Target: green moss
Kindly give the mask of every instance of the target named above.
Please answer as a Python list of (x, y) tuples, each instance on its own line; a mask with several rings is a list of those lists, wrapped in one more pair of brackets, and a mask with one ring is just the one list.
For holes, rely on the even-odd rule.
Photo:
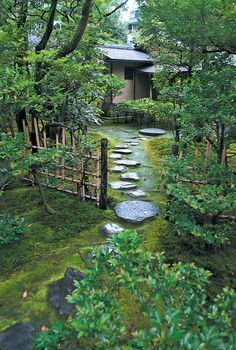
[(164, 137), (166, 138), (157, 137), (156, 138), (150, 139), (145, 145), (146, 152), (147, 152), (154, 168), (158, 169), (160, 165), (160, 164), (164, 157), (171, 154), (171, 146), (174, 142), (174, 140), (170, 138)]
[[(92, 204), (79, 202), (78, 198), (55, 191), (47, 189), (46, 194), (49, 203), (57, 212), (53, 215), (46, 214), (38, 194), (38, 189), (27, 186), (18, 182), (16, 187), (5, 192), (5, 199), (8, 209), (12, 213), (25, 217), (29, 226), (28, 231), (21, 235), (20, 240), (0, 249), (0, 271), (1, 275), (0, 290), (0, 330), (16, 322), (27, 321), (37, 327), (41, 324), (47, 324), (57, 317), (47, 303), (46, 297), (48, 284), (64, 275), (66, 267), (70, 266), (84, 269), (83, 253), (95, 245), (100, 244), (105, 240), (99, 233), (99, 227), (105, 223), (115, 219), (113, 211), (103, 211), (97, 208)], [(28, 298), (22, 299), (23, 291), (28, 291)]]

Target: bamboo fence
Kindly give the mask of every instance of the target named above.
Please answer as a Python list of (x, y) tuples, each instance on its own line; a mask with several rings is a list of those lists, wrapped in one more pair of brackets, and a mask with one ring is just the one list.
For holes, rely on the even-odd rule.
[[(107, 143), (106, 139), (101, 139), (101, 147), (95, 147), (91, 150), (87, 151), (80, 149), (80, 133), (76, 138), (73, 133), (69, 134), (70, 140), (64, 126), (56, 129), (54, 140), (48, 138), (44, 122), (40, 133), (39, 122), (35, 117), (32, 122), (36, 139), (34, 145), (30, 144), (30, 133), (28, 126), (23, 119), (23, 128), (26, 140), (29, 145), (29, 150), (34, 152), (39, 149), (51, 149), (56, 148), (62, 157), (57, 157), (54, 165), (45, 166), (43, 171), (39, 172), (43, 184), (48, 187), (53, 188), (60, 191), (78, 196), (81, 201), (90, 201), (95, 202), (97, 206), (106, 209), (107, 207), (107, 158)], [(32, 175), (30, 179), (33, 184)]]

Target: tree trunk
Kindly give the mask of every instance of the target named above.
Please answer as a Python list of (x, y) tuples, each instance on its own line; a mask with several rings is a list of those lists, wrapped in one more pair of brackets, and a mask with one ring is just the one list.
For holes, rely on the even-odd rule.
[(32, 167), (31, 165), (32, 173), (39, 187), (39, 191), (41, 196), (42, 201), (46, 211), (50, 214), (54, 214), (55, 212), (50, 206), (47, 202), (43, 186), (40, 178), (37, 171), (36, 167), (32, 165)]

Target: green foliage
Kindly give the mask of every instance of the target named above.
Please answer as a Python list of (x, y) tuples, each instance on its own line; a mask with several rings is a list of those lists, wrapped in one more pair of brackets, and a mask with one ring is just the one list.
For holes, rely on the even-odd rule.
[(122, 115), (130, 115), (134, 117), (134, 123), (141, 125), (153, 125), (160, 122), (168, 124), (173, 124), (173, 105), (170, 103), (164, 103), (147, 98), (142, 99), (132, 100), (127, 100), (122, 102), (118, 104), (116, 108), (115, 113)]
[(7, 212), (2, 212), (4, 213), (0, 213), (0, 246), (6, 245), (7, 244), (11, 242), (17, 241), (19, 239), (19, 235), (26, 232), (27, 230), (27, 225), (25, 219), (14, 216)]
[[(78, 313), (59, 330), (56, 347), (68, 345), (71, 338), (71, 350), (75, 347), (75, 339), (77, 339), (77, 347), (84, 349), (143, 349), (198, 349), (203, 348), (212, 349), (233, 349), (235, 341), (235, 326), (236, 296), (234, 291), (226, 288), (217, 296), (212, 304), (208, 305), (205, 290), (210, 273), (191, 264), (175, 264), (171, 266), (166, 263), (163, 255), (144, 252), (141, 245), (143, 239), (136, 233), (125, 232), (118, 234), (109, 240), (109, 244), (98, 249), (93, 252), (93, 268), (86, 270), (86, 277), (83, 281), (75, 282), (76, 290), (68, 300), (75, 303)], [(44, 349), (51, 345), (55, 339), (54, 335), (58, 328), (53, 327), (42, 333), (36, 341), (35, 349)], [(124, 293), (130, 294), (135, 302), (137, 315), (136, 319), (130, 319), (125, 312), (122, 305)], [(64, 340), (65, 328), (70, 334), (66, 341)]]
[(162, 178), (167, 185), (167, 189), (169, 196), (169, 207), (168, 212), (170, 220), (175, 222), (178, 233), (187, 240), (190, 234), (196, 237), (200, 245), (205, 246), (219, 246), (228, 241), (228, 237), (230, 230), (230, 225), (222, 219), (234, 213), (235, 209), (236, 198), (234, 182), (235, 182), (235, 175), (228, 169), (218, 164), (213, 158), (208, 166), (200, 159), (193, 161), (192, 155), (179, 160), (174, 157), (165, 160), (162, 172)]

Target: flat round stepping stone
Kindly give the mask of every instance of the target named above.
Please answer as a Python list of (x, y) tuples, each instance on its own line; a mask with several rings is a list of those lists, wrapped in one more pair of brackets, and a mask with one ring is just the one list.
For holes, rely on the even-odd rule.
[(117, 149), (128, 149), (128, 147), (129, 146), (125, 145), (119, 144), (121, 145), (117, 145), (116, 148)]
[(29, 324), (27, 323), (20, 323), (12, 326), (8, 328), (4, 331), (0, 333), (0, 349), (3, 350), (31, 350), (32, 348), (32, 344), (34, 328)]
[(144, 137), (140, 137), (139, 140), (144, 141), (148, 140), (148, 138)]
[(138, 146), (139, 144), (139, 142), (133, 142), (129, 143), (129, 146)]
[(153, 136), (157, 136), (162, 135), (166, 133), (166, 131), (161, 129), (155, 128), (145, 128), (147, 129), (143, 129), (139, 130), (139, 133), (143, 135)]
[(139, 179), (138, 175), (134, 172), (129, 172), (125, 173), (120, 175), (122, 176), (120, 176), (122, 180), (129, 180), (138, 181)]
[(146, 197), (147, 193), (140, 189), (138, 189), (136, 190), (127, 192), (127, 194), (131, 197), (135, 198), (142, 197)]
[(131, 200), (129, 201), (125, 201), (118, 204), (115, 208), (115, 212), (118, 218), (122, 219), (129, 222), (135, 223), (139, 223), (144, 221), (145, 220), (150, 219), (158, 215), (160, 211), (159, 207), (156, 205), (146, 201), (135, 200)]
[(140, 164), (139, 162), (132, 160), (125, 159), (121, 160), (118, 160), (114, 162), (119, 165), (130, 166), (139, 166)]
[(137, 186), (134, 184), (129, 182), (119, 181), (114, 181), (116, 182), (111, 182), (110, 185), (112, 189), (116, 190), (135, 189)]
[(60, 316), (64, 317), (68, 317), (74, 308), (76, 306), (73, 304), (68, 302), (66, 298), (69, 295), (71, 295), (75, 288), (74, 284), (74, 280), (80, 281), (84, 279), (85, 278), (84, 274), (80, 272), (80, 271), (70, 267), (66, 270), (64, 277), (50, 284), (48, 290), (48, 297), (50, 305), (57, 311)]
[(113, 172), (123, 172), (127, 170), (127, 168), (126, 167), (121, 165), (119, 165), (112, 167), (110, 170)]
[(131, 150), (127, 149), (117, 149), (113, 151), (114, 153), (125, 154), (130, 154), (133, 152)]
[(122, 154), (117, 154), (114, 153), (110, 154), (109, 158), (112, 159), (121, 159), (122, 158)]
[(112, 223), (109, 223), (104, 225), (100, 228), (100, 232), (103, 236), (107, 237), (111, 237), (116, 234), (120, 232), (124, 231), (124, 228), (116, 224)]

